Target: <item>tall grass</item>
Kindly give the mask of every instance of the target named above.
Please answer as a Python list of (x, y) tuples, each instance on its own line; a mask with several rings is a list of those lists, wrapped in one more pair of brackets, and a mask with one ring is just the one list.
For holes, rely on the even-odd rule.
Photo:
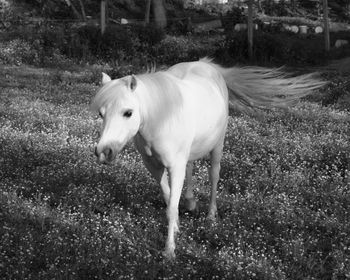
[(88, 110), (88, 104), (96, 89), (95, 70), (66, 72), (22, 67), (1, 67), (2, 78), (0, 97), (0, 278), (5, 279), (344, 279), (350, 278), (350, 146), (350, 116), (348, 111), (322, 106), (317, 103), (304, 102), (286, 111), (277, 110), (266, 112), (258, 119), (247, 116), (234, 115), (230, 117), (224, 153), (218, 198), (219, 216), (217, 222), (213, 224), (205, 220), (208, 198), (209, 186), (205, 159), (195, 163), (196, 196), (199, 200), (199, 213), (193, 216), (180, 209), (181, 231), (177, 239), (177, 260), (170, 264), (160, 257), (166, 234), (165, 206), (158, 187), (148, 174), (132, 145), (128, 145), (113, 166), (101, 166), (96, 163), (92, 151), (100, 123)]

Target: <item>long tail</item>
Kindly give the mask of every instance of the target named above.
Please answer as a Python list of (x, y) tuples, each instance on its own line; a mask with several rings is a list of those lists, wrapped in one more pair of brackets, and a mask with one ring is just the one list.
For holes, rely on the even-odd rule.
[(229, 91), (229, 99), (230, 107), (238, 110), (242, 112), (246, 112), (256, 108), (263, 109), (269, 109), (275, 107), (285, 108), (294, 104), (303, 97), (309, 95), (312, 91), (325, 86), (327, 82), (320, 80), (317, 73), (307, 74), (293, 77), (284, 72), (279, 68), (249, 67), (240, 67), (224, 68), (217, 64), (213, 63), (210, 59), (205, 58), (200, 61), (208, 63), (217, 69), (224, 78)]

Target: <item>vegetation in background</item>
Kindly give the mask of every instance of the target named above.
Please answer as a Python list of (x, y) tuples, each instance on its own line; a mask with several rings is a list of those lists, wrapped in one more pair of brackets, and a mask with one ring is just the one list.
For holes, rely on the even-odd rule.
[[(149, 61), (168, 65), (187, 60), (193, 60), (203, 56), (209, 56), (217, 58), (219, 62), (227, 63), (247, 62), (247, 43), (246, 32), (234, 32), (233, 28), (236, 23), (247, 21), (241, 8), (235, 7), (210, 4), (199, 6), (189, 1), (167, 1), (168, 19), (168, 29), (163, 29), (151, 24), (145, 27), (141, 25), (133, 24), (125, 26), (110, 23), (104, 35), (100, 33), (98, 26), (94, 20), (84, 23), (68, 22), (51, 22), (51, 18), (61, 18), (51, 14), (61, 12), (66, 14), (65, 19), (73, 19), (72, 7), (80, 13), (98, 18), (99, 1), (64, 1), (56, 0), (45, 1), (27, 0), (21, 4), (15, 0), (13, 5), (4, 5), (9, 1), (1, 0), (4, 7), (0, 12), (3, 18), (2, 22), (11, 24), (3, 27), (3, 32), (0, 33), (0, 62), (4, 64), (23, 63), (37, 65), (48, 65), (76, 63), (108, 63), (113, 65), (130, 64), (141, 67)], [(330, 53), (324, 53), (323, 48), (322, 35), (310, 34), (306, 36), (281, 32), (281, 26), (277, 26), (272, 30), (259, 29), (254, 36), (254, 63), (273, 65), (315, 65), (350, 55), (350, 44), (339, 49), (332, 49)], [(307, 16), (317, 16), (317, 9), (312, 1), (292, 1), (291, 5), (281, 1), (277, 4), (272, 1), (258, 1), (262, 10), (270, 14), (283, 15), (282, 7), (288, 15), (295, 14)], [(199, 22), (203, 18), (208, 18), (221, 13), (226, 33), (200, 34), (189, 34), (192, 29), (187, 17), (192, 16), (194, 22)], [(111, 17), (118, 18), (129, 15), (143, 20), (144, 1), (118, 1), (110, 3), (109, 10)], [(349, 39), (350, 35), (346, 32), (331, 33), (331, 46), (338, 39)], [(36, 23), (27, 24), (26, 20), (35, 18), (40, 10), (45, 17)], [(333, 11), (337, 5), (344, 4), (343, 11), (346, 15), (345, 0), (330, 1)], [(123, 11), (123, 16), (115, 11)], [(19, 12), (26, 9), (32, 12)], [(68, 7), (67, 2), (73, 3)]]
[[(0, 43), (0, 63), (5, 64), (22, 63), (36, 65), (62, 65), (78, 63), (87, 63), (132, 64), (140, 68), (150, 61), (168, 65), (184, 61), (195, 60), (204, 56), (214, 57), (220, 62), (225, 64), (242, 63), (248, 62), (247, 45), (247, 32), (228, 32), (226, 36), (219, 34), (213, 34), (209, 37), (201, 35), (175, 35), (167, 34), (161, 29), (154, 26), (133, 26), (129, 27), (116, 25), (107, 27), (106, 31), (102, 36), (98, 27), (90, 25), (71, 28), (67, 26), (57, 27), (53, 29), (49, 26), (40, 28), (34, 33), (23, 33), (16, 31), (7, 34)], [(285, 65), (298, 66), (309, 65), (314, 66), (325, 64), (333, 59), (338, 59), (350, 55), (350, 44), (338, 49), (333, 48), (329, 53), (324, 52), (323, 35), (297, 35), (286, 32), (275, 32), (257, 31), (254, 36), (254, 57), (255, 63), (266, 65)], [(350, 40), (350, 32), (339, 32), (331, 34), (331, 46), (337, 39)]]
[[(333, 48), (330, 52), (326, 53), (324, 49), (324, 40), (323, 35), (310, 34), (306, 35), (298, 35), (287, 32), (269, 32), (259, 31), (254, 34), (254, 47), (253, 52), (255, 61), (260, 64), (275, 65), (306, 66), (304, 65), (315, 66), (323, 65), (334, 59), (339, 59), (350, 55), (350, 47), (347, 46), (339, 49)], [(222, 49), (218, 49), (216, 53), (218, 57), (222, 56), (227, 57), (226, 60), (245, 62), (249, 62), (248, 55), (248, 51), (247, 32), (232, 32), (226, 36), (226, 39)], [(350, 32), (338, 32), (331, 35), (331, 45), (334, 45), (337, 39), (350, 40)]]

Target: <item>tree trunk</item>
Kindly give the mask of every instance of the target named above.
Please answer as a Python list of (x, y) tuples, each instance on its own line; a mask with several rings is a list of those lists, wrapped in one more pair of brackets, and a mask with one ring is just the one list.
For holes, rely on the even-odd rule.
[(292, 11), (295, 11), (296, 7), (296, 1), (295, 0), (291, 0)]
[(70, 0), (65, 0), (66, 4), (70, 7), (71, 7), (72, 10), (74, 15), (78, 18), (77, 19), (81, 20), (82, 18), (80, 14), (73, 4)]
[(161, 28), (165, 28), (167, 24), (166, 12), (164, 7), (164, 3), (163, 0), (152, 0), (153, 6), (153, 12), (156, 25)]
[(81, 10), (82, 17), (83, 21), (86, 21), (86, 14), (84, 4), (82, 0), (79, 0), (79, 2)]
[(148, 25), (150, 21), (150, 15), (151, 1), (153, 0), (146, 0), (146, 4), (145, 15), (145, 24)]
[(255, 0), (249, 0), (248, 5), (248, 51), (249, 59), (252, 60), (253, 58), (253, 1)]
[(258, 11), (261, 13), (262, 11), (263, 13), (262, 5), (261, 4), (261, 0), (257, 0)]
[(266, 6), (266, 14), (271, 15), (272, 9), (271, 11), (271, 7), (272, 5), (271, 0), (267, 0), (266, 3), (267, 1)]
[(330, 41), (329, 28), (329, 24), (328, 7), (328, 2), (327, 0), (323, 0), (323, 12), (324, 28), (325, 46), (325, 50), (328, 51), (330, 50)]
[(105, 0), (101, 0), (101, 33), (104, 34), (106, 27), (106, 2)]

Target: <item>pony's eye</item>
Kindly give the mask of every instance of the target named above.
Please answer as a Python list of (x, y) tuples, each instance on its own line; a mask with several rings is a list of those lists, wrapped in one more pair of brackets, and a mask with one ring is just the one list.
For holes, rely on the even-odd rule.
[(103, 118), (103, 116), (101, 112), (99, 112), (100, 119), (101, 118)]
[(123, 116), (127, 118), (130, 118), (132, 115), (132, 110), (128, 110), (124, 112)]

